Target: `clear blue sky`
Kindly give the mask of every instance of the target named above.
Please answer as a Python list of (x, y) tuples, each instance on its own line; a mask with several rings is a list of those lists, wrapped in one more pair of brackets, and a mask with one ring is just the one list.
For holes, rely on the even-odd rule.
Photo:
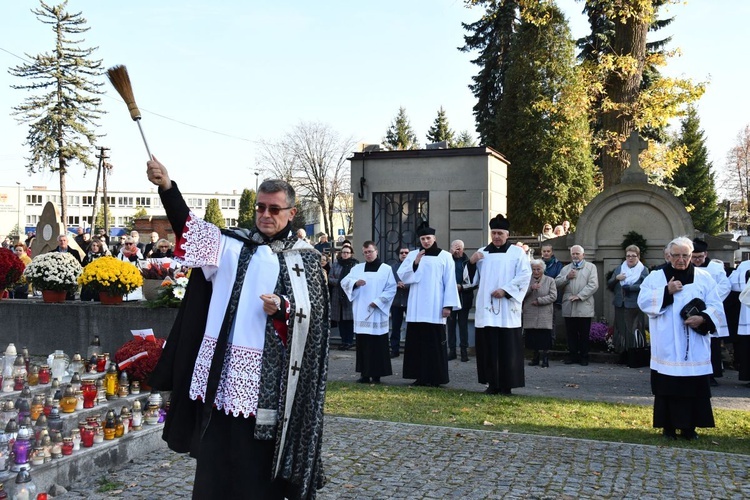
[[(405, 107), (421, 143), (442, 104), (453, 129), (474, 131), (473, 97), (467, 86), (477, 68), (469, 62), (475, 56), (455, 50), (463, 44), (461, 21), (470, 22), (480, 17), (480, 9), (467, 9), (460, 0), (382, 0), (378, 2), (290, 0), (286, 2), (177, 0), (113, 2), (91, 0), (69, 0), (68, 11), (82, 11), (91, 29), (85, 36), (85, 46), (98, 46), (95, 56), (107, 67), (122, 63), (128, 67), (138, 105), (144, 114), (142, 122), (152, 152), (165, 163), (185, 191), (227, 191), (255, 186), (257, 140), (277, 138), (300, 121), (321, 121), (357, 141), (379, 143), (400, 105)], [(673, 35), (672, 47), (680, 47), (684, 55), (672, 61), (665, 72), (711, 82), (698, 108), (714, 167), (722, 167), (739, 130), (750, 122), (750, 100), (743, 94), (750, 72), (739, 55), (750, 39), (744, 23), (750, 15), (750, 1), (699, 2), (671, 6), (669, 13), (678, 19), (662, 33)], [(0, 36), (0, 152), (0, 185), (57, 186), (57, 175), (48, 173), (29, 177), (24, 166), (26, 126), (18, 124), (10, 114), (11, 107), (20, 103), (25, 92), (9, 88), (19, 81), (4, 70), (22, 62), (12, 55), (34, 54), (52, 49), (53, 33), (29, 12), (39, 4), (31, 0), (3, 2), (4, 26)], [(126, 108), (107, 81), (103, 103), (107, 113), (101, 121), (102, 145), (110, 147), (114, 169), (109, 189), (148, 189), (144, 173), (147, 154)], [(580, 2), (565, 0), (558, 2), (570, 18), (574, 36), (582, 36), (588, 30)], [(93, 189), (95, 173), (82, 177), (80, 167), (73, 166), (68, 187)]]

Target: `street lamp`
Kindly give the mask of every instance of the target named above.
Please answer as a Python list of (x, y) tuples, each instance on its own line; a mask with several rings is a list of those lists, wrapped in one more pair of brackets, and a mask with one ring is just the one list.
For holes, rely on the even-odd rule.
[(21, 217), (20, 213), (21, 207), (21, 183), (18, 181), (16, 181), (18, 194), (17, 209), (17, 224), (18, 238), (18, 242), (21, 242)]
[(255, 193), (256, 191), (256, 196), (257, 198), (258, 187), (259, 173), (260, 175), (259, 171), (255, 171), (254, 173), (256, 177), (256, 186)]

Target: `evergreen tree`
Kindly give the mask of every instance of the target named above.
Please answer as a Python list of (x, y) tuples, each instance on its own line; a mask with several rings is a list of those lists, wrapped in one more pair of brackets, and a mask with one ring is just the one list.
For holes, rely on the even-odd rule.
[(443, 141), (447, 141), (448, 147), (454, 147), (454, 131), (450, 129), (446, 113), (441, 105), (436, 118), (432, 126), (428, 131), (426, 138), (428, 143), (435, 143)]
[(456, 138), (453, 147), (458, 148), (477, 147), (476, 141), (474, 137), (468, 130), (463, 130), (465, 131), (460, 132)]
[(225, 229), (225, 223), (224, 218), (219, 205), (219, 200), (213, 198), (208, 200), (205, 213), (204, 220), (211, 223), (215, 225), (221, 229)]
[(593, 195), (593, 180), (594, 168), (590, 150), (590, 133), (587, 116), (586, 91), (582, 74), (575, 64), (574, 46), (567, 23), (561, 11), (555, 5), (547, 5), (543, 14), (546, 22), (538, 23), (522, 20), (512, 41), (511, 48), (507, 55), (508, 68), (505, 77), (504, 95), (497, 110), (495, 121), (496, 146), (511, 162), (508, 172), (508, 216), (513, 222), (513, 232), (524, 234), (540, 231), (544, 223), (553, 220), (568, 220), (574, 222)]
[[(95, 227), (98, 229), (105, 229), (105, 223), (104, 212), (103, 207), (99, 207), (95, 219)], [(111, 227), (114, 226), (115, 220), (114, 216), (112, 216), (110, 211), (109, 217), (110, 221), (107, 227)], [(144, 211), (145, 213), (145, 208)]]
[(673, 176), (672, 183), (684, 191), (678, 197), (689, 211), (696, 229), (715, 235), (723, 230), (723, 211), (718, 205), (718, 198), (715, 188), (715, 179), (711, 164), (708, 160), (708, 153), (705, 143), (704, 133), (700, 128), (700, 122), (696, 109), (690, 105), (686, 116), (681, 122), (681, 132), (675, 143), (685, 146), (688, 155), (687, 162), (679, 167)]
[(244, 189), (239, 202), (239, 212), (237, 224), (239, 228), (253, 229), (255, 226), (255, 214), (256, 194), (254, 190)]
[(82, 48), (83, 39), (71, 37), (87, 32), (86, 21), (79, 12), (72, 14), (66, 11), (67, 0), (58, 5), (49, 5), (40, 0), (41, 7), (32, 11), (41, 22), (51, 26), (56, 38), (53, 52), (29, 56), (33, 61), (9, 69), (10, 73), (17, 77), (27, 79), (29, 83), (11, 87), (31, 92), (23, 103), (13, 108), (13, 113), (19, 122), (30, 124), (26, 142), (31, 152), (26, 169), (31, 173), (47, 170), (60, 173), (61, 220), (67, 225), (66, 172), (73, 162), (78, 162), (87, 169), (95, 167), (91, 152), (97, 138), (94, 129), (101, 114), (99, 93), (102, 83), (97, 81), (102, 74), (101, 60), (90, 59), (96, 48)]
[(462, 23), (463, 28), (470, 33), (464, 36), (465, 45), (458, 50), (466, 52), (477, 50), (480, 55), (471, 62), (480, 67), (478, 74), (472, 77), (474, 83), (469, 86), (477, 101), (473, 109), (481, 144), (498, 149), (498, 139), (496, 125), (497, 111), (502, 101), (505, 88), (506, 73), (509, 67), (508, 54), (517, 22), (519, 4), (518, 0), (474, 0), (472, 4), (485, 6), (485, 12), (481, 19), (471, 24)]
[(418, 149), (419, 145), (417, 137), (412, 128), (404, 108), (400, 106), (398, 114), (387, 131), (383, 143), (388, 150), (407, 150)]

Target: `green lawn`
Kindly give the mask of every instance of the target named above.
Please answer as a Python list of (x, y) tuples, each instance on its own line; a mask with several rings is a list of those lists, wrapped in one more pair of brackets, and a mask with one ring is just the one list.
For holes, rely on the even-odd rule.
[(697, 429), (701, 438), (696, 441), (668, 441), (661, 436), (660, 429), (652, 429), (652, 407), (516, 395), (508, 397), (458, 390), (379, 385), (365, 385), (340, 382), (329, 382), (326, 400), (326, 414), (331, 415), (389, 421), (552, 436), (559, 436), (606, 441), (681, 447), (750, 455), (750, 411), (713, 409), (717, 427), (710, 429)]

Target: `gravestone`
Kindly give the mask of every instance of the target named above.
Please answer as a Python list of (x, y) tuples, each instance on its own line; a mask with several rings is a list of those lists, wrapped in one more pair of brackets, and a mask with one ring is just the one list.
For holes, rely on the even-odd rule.
[(36, 227), (36, 237), (32, 243), (32, 259), (37, 256), (52, 251), (58, 247), (57, 237), (61, 234), (65, 234), (65, 227), (60, 221), (60, 215), (55, 205), (51, 202), (47, 202), (44, 208), (39, 221)]
[(632, 231), (639, 233), (647, 242), (647, 249), (641, 249), (644, 264), (649, 267), (663, 263), (663, 249), (669, 241), (678, 236), (686, 236), (692, 239), (695, 232), (691, 217), (679, 199), (665, 189), (648, 183), (648, 178), (639, 163), (638, 156), (649, 144), (633, 131), (627, 140), (623, 142), (623, 149), (632, 155), (630, 165), (623, 174), (621, 183), (608, 188), (598, 195), (586, 206), (577, 223), (575, 233), (568, 236), (566, 242), (567, 248), (555, 251), (559, 259), (569, 260), (568, 248), (575, 244), (584, 246), (586, 259), (597, 266), (600, 283), (595, 299), (597, 318), (604, 316), (611, 322), (614, 317), (611, 294), (606, 287), (606, 274), (624, 261), (625, 252), (621, 246), (626, 234)]

